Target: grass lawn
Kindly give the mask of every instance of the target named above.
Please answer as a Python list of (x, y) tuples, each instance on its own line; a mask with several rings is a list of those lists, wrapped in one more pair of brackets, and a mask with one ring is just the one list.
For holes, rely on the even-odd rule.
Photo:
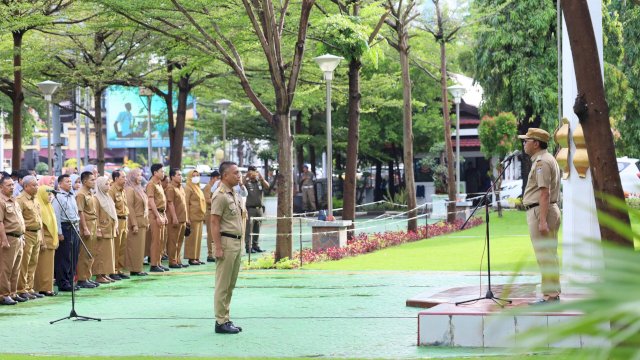
[[(444, 271), (475, 271), (481, 268), (481, 259), (485, 243), (485, 226), (481, 225), (474, 228), (439, 237), (419, 241), (381, 250), (368, 254), (344, 259), (337, 261), (329, 261), (305, 265), (304, 269), (335, 270), (421, 270)], [(490, 220), (491, 250), (491, 262), (492, 270), (501, 271), (529, 270), (537, 272), (537, 265), (528, 234), (528, 229), (526, 223), (526, 213), (521, 211), (504, 211), (502, 219), (498, 217), (497, 213), (492, 213)], [(482, 270), (486, 269), (486, 252), (482, 264)]]

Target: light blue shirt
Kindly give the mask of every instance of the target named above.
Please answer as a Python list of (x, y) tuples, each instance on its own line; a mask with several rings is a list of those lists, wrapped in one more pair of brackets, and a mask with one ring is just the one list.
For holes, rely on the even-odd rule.
[[(233, 188), (236, 192), (238, 194), (242, 197), (246, 197), (248, 196), (248, 192), (245, 186), (243, 185), (238, 184)], [(211, 190), (212, 194), (217, 189), (219, 185), (221, 180), (217, 180), (213, 185)]]
[(15, 184), (13, 194), (14, 197), (20, 196), (19, 195), (23, 190), (23, 186), (22, 188), (21, 184), (16, 181), (14, 184)]
[(60, 193), (55, 194), (56, 199), (54, 199), (52, 203), (56, 217), (58, 226), (58, 234), (62, 234), (62, 222), (75, 222), (79, 221), (79, 214), (75, 197), (74, 193), (68, 193), (60, 189)]
[(118, 116), (116, 121), (119, 125), (119, 129), (121, 133), (121, 136), (126, 137), (130, 136), (132, 133), (131, 126), (132, 128), (132, 115), (131, 113), (127, 111), (122, 111), (124, 112), (120, 112)]

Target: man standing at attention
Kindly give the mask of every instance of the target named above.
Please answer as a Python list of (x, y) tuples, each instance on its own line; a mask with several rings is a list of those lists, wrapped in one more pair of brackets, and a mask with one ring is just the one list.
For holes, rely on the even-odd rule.
[(169, 171), (170, 182), (165, 192), (167, 204), (168, 215), (171, 220), (167, 228), (167, 250), (170, 268), (177, 268), (188, 267), (188, 264), (181, 264), (181, 254), (185, 236), (186, 227), (189, 220), (186, 208), (185, 191), (182, 185), (182, 172), (178, 169), (174, 168)]
[(151, 241), (150, 248), (150, 272), (161, 272), (168, 271), (170, 269), (161, 265), (161, 259), (163, 248), (163, 239), (165, 232), (165, 227), (167, 223), (166, 212), (166, 198), (161, 183), (164, 176), (164, 170), (162, 164), (153, 164), (151, 167), (152, 176), (146, 188), (146, 192), (148, 197), (149, 212), (150, 234)]
[(233, 188), (241, 182), (241, 174), (235, 162), (223, 162), (220, 166), (221, 181), (212, 198), (211, 215), (211, 225), (213, 237), (215, 244), (215, 254), (217, 265), (216, 270), (215, 283), (214, 307), (216, 320), (215, 333), (236, 334), (243, 330), (232, 323), (229, 317), (230, 303), (237, 279), (241, 261), (242, 240), (246, 218), (246, 211), (242, 206), (240, 198)]
[(303, 171), (300, 175), (299, 182), (300, 190), (302, 194), (303, 207), (303, 211), (308, 211), (312, 212), (316, 210), (315, 199), (315, 191), (314, 187), (315, 175), (309, 170), (309, 165), (305, 164), (303, 167)]
[(9, 176), (5, 176), (0, 179), (0, 305), (14, 305), (18, 302), (23, 302), (28, 300), (20, 297), (16, 293), (24, 240), (23, 235), (25, 231), (25, 226), (20, 207), (13, 196), (14, 188), (14, 180)]
[(207, 231), (206, 235), (207, 247), (207, 262), (215, 262), (213, 243), (213, 237), (211, 233), (211, 224), (210, 220), (211, 216), (211, 206), (212, 188), (214, 184), (220, 179), (220, 175), (218, 171), (214, 170), (210, 175), (210, 179), (208, 183), (204, 186), (203, 192), (205, 197), (206, 207), (206, 213), (205, 224)]
[(125, 258), (126, 244), (128, 233), (128, 221), (129, 209), (127, 205), (127, 199), (124, 187), (126, 180), (125, 173), (119, 170), (112, 171), (112, 178), (113, 182), (108, 193), (113, 200), (115, 204), (117, 216), (117, 231), (114, 240), (114, 253), (115, 273), (108, 276), (114, 280), (129, 279), (130, 277), (123, 272), (125, 265)]
[(531, 170), (528, 176), (528, 182), (523, 197), (523, 205), (527, 211), (527, 222), (532, 243), (541, 272), (541, 286), (543, 297), (530, 303), (531, 305), (542, 304), (559, 300), (560, 290), (558, 257), (557, 253), (558, 239), (558, 232), (560, 224), (560, 211), (557, 204), (560, 194), (560, 169), (556, 160), (547, 150), (548, 143), (550, 136), (548, 132), (538, 128), (529, 128), (527, 134), (518, 136), (523, 140), (524, 152), (531, 157), (532, 165)]
[(55, 194), (55, 198), (53, 205), (58, 225), (58, 236), (60, 244), (55, 255), (55, 277), (58, 290), (63, 292), (71, 291), (74, 284), (74, 276), (78, 261), (79, 245), (79, 239), (74, 228), (79, 225), (79, 214), (76, 201), (72, 189), (72, 183), (69, 175), (63, 174), (58, 177), (58, 184), (60, 191)]
[(33, 290), (34, 282), (34, 276), (38, 262), (39, 253), (42, 240), (42, 234), (40, 233), (42, 226), (42, 221), (40, 213), (40, 205), (34, 200), (38, 190), (37, 180), (35, 176), (29, 176), (23, 178), (23, 190), (17, 198), (17, 202), (20, 206), (25, 224), (26, 230), (24, 234), (24, 242), (23, 253), (20, 268), (20, 275), (18, 281), (18, 295), (24, 298), (31, 299), (45, 297)]
[(264, 210), (264, 195), (269, 189), (269, 184), (260, 174), (255, 166), (249, 166), (247, 176), (245, 181), (248, 194), (246, 200), (246, 207), (248, 214), (245, 237), (245, 246), (246, 252), (259, 253), (264, 251), (259, 247), (260, 221), (251, 221), (251, 217), (262, 217)]
[[(76, 196), (76, 201), (79, 212), (81, 238), (90, 252), (93, 253), (95, 249), (97, 241), (96, 233), (97, 225), (97, 214), (94, 205), (94, 195), (96, 179), (92, 171), (84, 171), (80, 177), (82, 186)], [(100, 285), (92, 280), (92, 268), (94, 261), (93, 254), (89, 255), (82, 246), (78, 259), (78, 266), (77, 270), (78, 286), (81, 288), (94, 288)]]

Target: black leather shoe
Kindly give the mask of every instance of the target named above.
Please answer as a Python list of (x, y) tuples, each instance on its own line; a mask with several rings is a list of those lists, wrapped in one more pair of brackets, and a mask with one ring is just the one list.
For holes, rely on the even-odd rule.
[(166, 272), (171, 270), (169, 268), (162, 265), (159, 265), (160, 269), (161, 268)]
[(238, 334), (240, 331), (237, 327), (233, 326), (231, 322), (225, 322), (227, 323), (221, 325), (216, 322), (215, 327), (215, 331), (216, 333), (227, 334)]
[(29, 293), (20, 293), (17, 295), (25, 299), (30, 300), (35, 300), (37, 298), (36, 296)]
[(130, 276), (127, 275), (123, 273), (118, 273), (117, 275), (122, 279), (130, 279)]
[(41, 291), (40, 294), (44, 296), (50, 297), (57, 296), (57, 292), (49, 291)]
[(170, 263), (169, 268), (174, 269), (179, 269), (183, 267), (181, 264), (171, 264)]
[(254, 249), (253, 248), (249, 249), (246, 249), (246, 253), (256, 253), (258, 252)]
[(30, 293), (31, 295), (36, 297), (37, 298), (42, 298), (45, 296), (43, 295), (42, 294), (33, 292), (34, 293)]
[(235, 327), (241, 332), (242, 332), (242, 328), (241, 327), (236, 325), (231, 321), (229, 321), (230, 324)]
[(87, 289), (95, 288), (96, 286), (88, 281), (78, 281), (77, 286), (81, 288), (89, 288)]
[(161, 258), (161, 260), (165, 261), (168, 260), (168, 256), (167, 255), (163, 255)]
[(130, 275), (133, 276), (146, 276), (149, 275), (145, 272), (131, 272)]
[(11, 300), (12, 299), (17, 302), (25, 302), (29, 300), (26, 298), (24, 298), (18, 295), (13, 295), (15, 296), (11, 296)]
[(91, 279), (88, 279), (87, 281), (92, 284), (96, 287), (99, 287), (100, 285), (100, 283)]
[(188, 263), (188, 265), (195, 265), (193, 266), (201, 265), (200, 261), (196, 260), (189, 260)]
[(18, 303), (10, 297), (8, 296), (2, 296), (4, 297), (0, 297), (0, 305), (15, 305)]
[(58, 287), (58, 291), (61, 292), (70, 292), (72, 291), (72, 287), (70, 286), (65, 286), (61, 287)]
[(165, 271), (162, 267), (158, 266), (151, 266), (149, 271), (152, 272), (163, 272)]
[(265, 250), (262, 250), (260, 247), (256, 246), (257, 247), (253, 247), (252, 249), (253, 251), (251, 252), (255, 252), (260, 253), (265, 252)]
[(215, 263), (216, 262), (215, 258), (211, 257), (207, 257), (207, 262), (211, 262)]
[(118, 274), (111, 274), (107, 275), (112, 279), (117, 281), (122, 280), (122, 277)]
[(528, 303), (529, 305), (534, 306), (548, 304), (550, 304), (558, 302), (560, 299), (560, 297), (558, 296), (556, 297), (551, 297), (547, 299), (541, 298), (542, 299), (537, 299), (534, 301)]

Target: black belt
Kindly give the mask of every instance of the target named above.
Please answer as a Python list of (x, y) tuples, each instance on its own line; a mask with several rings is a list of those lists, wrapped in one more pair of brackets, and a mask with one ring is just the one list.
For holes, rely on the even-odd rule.
[(126, 216), (117, 216), (118, 219), (123, 220), (127, 220), (128, 217)]
[(26, 231), (37, 233), (37, 232), (41, 230), (39, 229), (27, 229)]
[(243, 237), (240, 235), (236, 235), (224, 232), (220, 232), (221, 236), (222, 236), (239, 240)]
[[(525, 205), (524, 206), (525, 210), (528, 210), (539, 206), (539, 203), (533, 203), (535, 204)], [(554, 202), (552, 203), (550, 203), (550, 205), (557, 204)]]
[(76, 225), (80, 223), (77, 221), (62, 221), (61, 224), (64, 225)]
[(251, 208), (260, 209), (264, 207), (262, 206), (249, 206), (246, 208)]
[(19, 238), (23, 236), (23, 234), (17, 233), (13, 233), (7, 232), (6, 235), (9, 236), (16, 238)]

